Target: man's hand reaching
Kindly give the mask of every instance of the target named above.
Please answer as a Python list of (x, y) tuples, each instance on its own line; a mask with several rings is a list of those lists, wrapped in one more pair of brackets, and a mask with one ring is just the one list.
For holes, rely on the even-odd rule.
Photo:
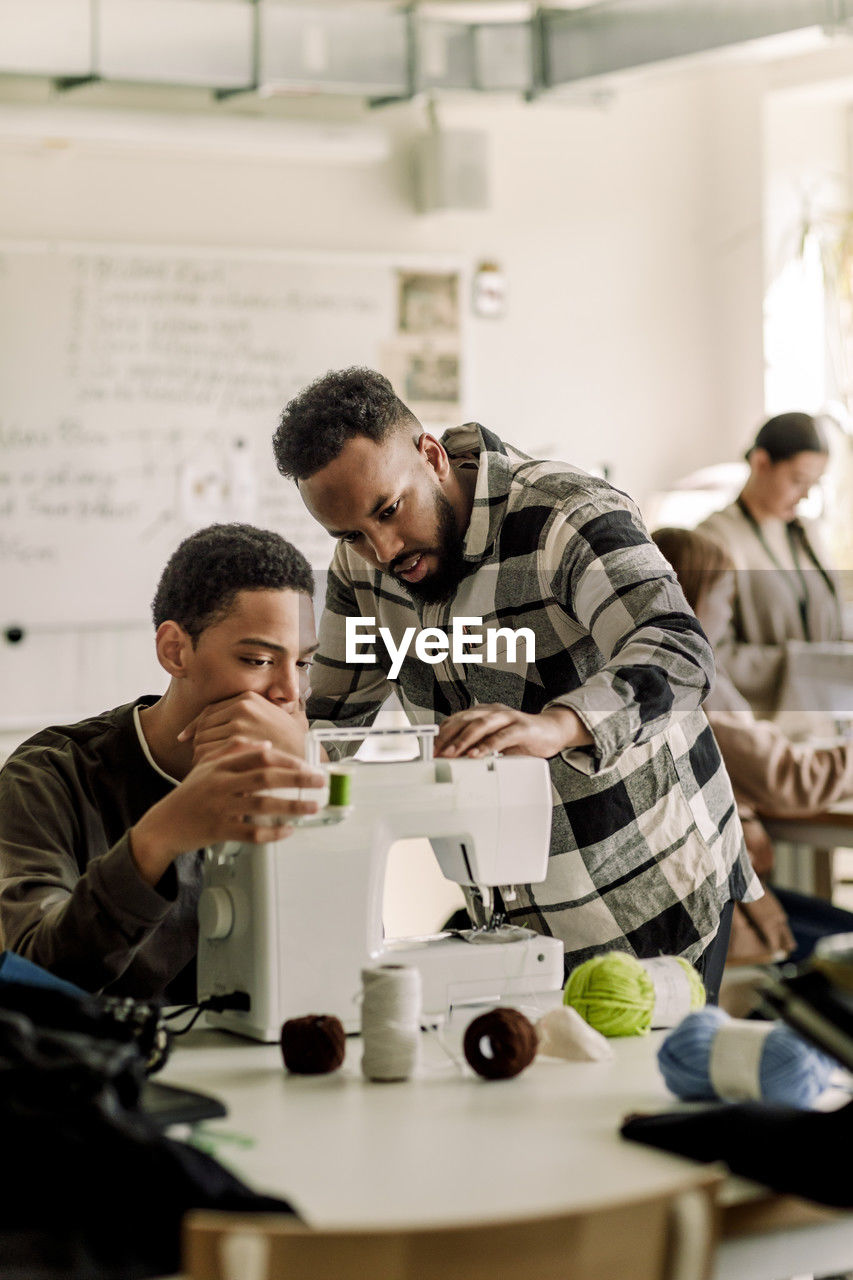
[(568, 748), (590, 744), (592, 737), (576, 713), (568, 707), (554, 706), (536, 714), (525, 713), (501, 704), (480, 704), (449, 717), (442, 723), (435, 742), (435, 756), (480, 756), (497, 750), (505, 754), (520, 754), (549, 758)]

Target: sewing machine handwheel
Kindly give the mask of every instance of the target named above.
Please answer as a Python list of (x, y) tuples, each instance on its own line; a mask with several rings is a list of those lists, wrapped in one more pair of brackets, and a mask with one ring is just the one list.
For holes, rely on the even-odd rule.
[(221, 939), (230, 935), (234, 922), (234, 907), (232, 898), (226, 889), (219, 887), (205, 887), (199, 898), (198, 911), (199, 929), (202, 937), (209, 939)]

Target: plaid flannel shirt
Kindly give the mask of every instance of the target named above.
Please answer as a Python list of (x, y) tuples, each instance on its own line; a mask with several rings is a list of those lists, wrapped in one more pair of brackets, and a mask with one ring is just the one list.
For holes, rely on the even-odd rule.
[[(477, 703), (501, 703), (531, 714), (557, 704), (573, 708), (590, 731), (594, 745), (565, 751), (550, 760), (554, 808), (548, 876), (543, 883), (521, 886), (509, 917), (564, 941), (568, 970), (595, 953), (618, 948), (641, 957), (676, 953), (696, 963), (716, 935), (721, 909), (728, 900), (753, 900), (763, 892), (748, 861), (728, 775), (701, 706), (715, 671), (710, 647), (668, 564), (649, 538), (634, 502), (608, 484), (566, 464), (530, 459), (475, 423), (447, 431), (441, 440), (452, 459), (474, 458), (479, 471), (463, 555), (470, 569), (449, 601), (426, 605), (415, 601), (394, 577), (372, 568), (346, 543), (338, 543), (330, 567), (307, 711), (312, 722), (369, 726), (393, 688), (413, 723), (433, 723)], [(512, 653), (497, 644), (497, 661), (486, 662), (486, 646), (465, 648), (483, 658), (478, 664), (424, 663), (410, 649), (393, 683), (388, 677), (392, 659), (378, 638), (372, 665), (346, 662), (345, 620), (348, 616), (375, 617), (375, 630), (387, 627), (397, 648), (406, 627), (451, 629), (454, 617), (484, 620), (482, 629), (528, 627), (535, 634), (535, 660), (527, 663), (523, 643)]]

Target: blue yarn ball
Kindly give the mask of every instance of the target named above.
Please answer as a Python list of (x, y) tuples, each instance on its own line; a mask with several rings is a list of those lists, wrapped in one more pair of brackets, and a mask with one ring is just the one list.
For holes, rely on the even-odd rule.
[[(763, 1043), (758, 1071), (760, 1100), (806, 1108), (811, 1106), (829, 1083), (836, 1064), (828, 1057), (808, 1044), (782, 1022), (774, 1022)], [(718, 1006), (708, 1006), (688, 1014), (666, 1037), (658, 1050), (658, 1063), (665, 1082), (672, 1093), (685, 1100), (710, 1100), (719, 1098), (708, 1072), (712, 1045), (722, 1025), (745, 1020), (734, 1020)], [(751, 1035), (756, 1024), (748, 1023)]]

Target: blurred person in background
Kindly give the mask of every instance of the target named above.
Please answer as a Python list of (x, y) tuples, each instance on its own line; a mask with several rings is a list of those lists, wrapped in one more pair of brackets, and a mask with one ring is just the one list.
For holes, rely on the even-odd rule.
[[(773, 846), (761, 817), (807, 817), (853, 795), (853, 742), (824, 748), (792, 742), (775, 722), (757, 718), (729, 677), (719, 642), (729, 633), (735, 590), (734, 564), (726, 549), (702, 530), (666, 527), (655, 530), (651, 537), (674, 570), (686, 598), (715, 650), (718, 671), (704, 708), (730, 776), (754, 870), (764, 880), (773, 870)], [(759, 902), (736, 905), (729, 959), (789, 958), (796, 963), (809, 956), (819, 936), (853, 931), (853, 914), (817, 897), (774, 886)], [(746, 952), (752, 944), (754, 957)]]
[(822, 420), (798, 411), (773, 416), (761, 427), (746, 457), (751, 471), (742, 491), (731, 505), (709, 516), (698, 527), (724, 546), (734, 566), (734, 599), (730, 625), (718, 648), (729, 678), (758, 716), (774, 716), (779, 709), (779, 694), (785, 679), (787, 641), (838, 641), (844, 637), (840, 586), (815, 522), (798, 516), (799, 505), (826, 472), (830, 448)]

